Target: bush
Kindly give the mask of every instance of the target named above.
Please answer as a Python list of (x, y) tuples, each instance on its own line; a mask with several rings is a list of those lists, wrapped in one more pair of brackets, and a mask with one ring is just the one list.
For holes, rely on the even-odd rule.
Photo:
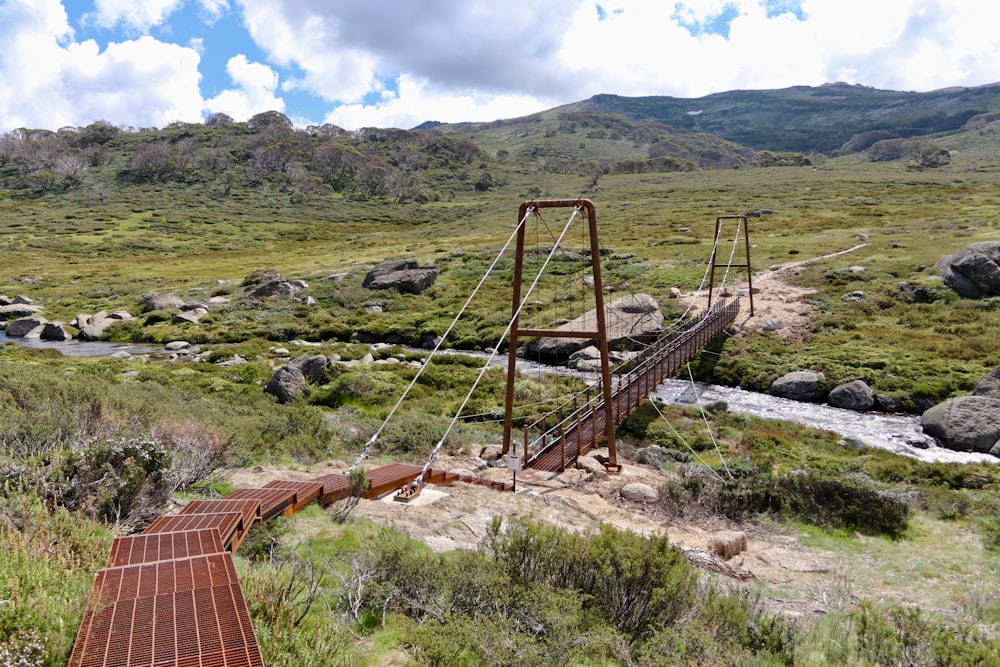
[(669, 481), (662, 490), (660, 504), (671, 513), (684, 515), (713, 514), (725, 516), (734, 521), (744, 521), (763, 514), (798, 519), (821, 527), (856, 531), (871, 535), (882, 534), (898, 538), (908, 527), (909, 507), (902, 501), (876, 488), (863, 477), (834, 477), (811, 473), (778, 476), (768, 473), (755, 473), (750, 469), (740, 471), (742, 475), (726, 480), (700, 466), (689, 466), (684, 469), (682, 478)]

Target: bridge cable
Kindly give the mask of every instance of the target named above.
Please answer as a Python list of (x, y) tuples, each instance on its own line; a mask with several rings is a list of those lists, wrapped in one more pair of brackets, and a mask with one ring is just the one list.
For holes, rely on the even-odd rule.
[(412, 389), (425, 369), (430, 365), (431, 358), (438, 352), (464, 312), (483, 285), (487, 278), (499, 262), (515, 238), (527, 219), (535, 209), (533, 207), (529, 207), (509, 238), (480, 280), (445, 332), (440, 338), (395, 405), (376, 431), (370, 438), (355, 461), (346, 472), (353, 472), (361, 462), (368, 457), (375, 443), (384, 431), (387, 425), (397, 411), (408, 394)]
[[(697, 299), (697, 295), (702, 292), (709, 278), (712, 266), (711, 259), (714, 255), (721, 241), (722, 227), (720, 226), (716, 234), (713, 244), (713, 248), (711, 253), (700, 283), (687, 303), (685, 310), (672, 322), (662, 328), (658, 340), (648, 345), (654, 345), (659, 342), (667, 335), (680, 328), (685, 319), (694, 307)], [(629, 292), (632, 296), (636, 296), (629, 285)], [(637, 344), (642, 344), (630, 337), (630, 341)], [(611, 271), (617, 274), (617, 270), (612, 266)], [(603, 240), (601, 244), (603, 249)]]
[[(738, 219), (737, 228), (728, 264), (720, 285), (720, 292), (724, 288), (729, 276), (738, 246), (739, 238), (742, 227), (742, 217)], [(734, 288), (734, 294), (736, 291)]]
[(670, 429), (674, 436), (689, 450), (691, 454), (715, 476), (722, 482), (726, 480), (696, 451), (690, 445), (676, 429), (660, 408), (656, 401), (650, 400), (650, 404)]
[[(733, 476), (720, 449), (719, 445), (715, 437), (709, 424), (705, 410), (700, 400), (697, 401), (702, 419), (710, 438), (719, 457), (723, 467), (732, 480)], [(686, 365), (691, 384), (697, 397), (697, 388), (691, 368), (690, 361)]]
[[(569, 228), (581, 209), (581, 205), (577, 204), (553, 247), (511, 318), (507, 326), (492, 349), (490, 355), (463, 401), (459, 407), (444, 433), (431, 452), (420, 474), (412, 484), (418, 487), (423, 486), (423, 479), (445, 442), (448, 436), (458, 421), (462, 413), (485, 374), (491, 368), (491, 363), (514, 324), (540, 280), (551, 259), (558, 249)], [(508, 350), (508, 354), (515, 354), (515, 350)]]

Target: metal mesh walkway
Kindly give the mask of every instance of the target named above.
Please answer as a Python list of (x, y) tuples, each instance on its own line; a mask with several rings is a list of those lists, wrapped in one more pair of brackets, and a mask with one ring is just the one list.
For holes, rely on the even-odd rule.
[[(293, 514), (314, 501), (326, 505), (349, 496), (349, 477), (332, 473), (309, 481), (271, 481), (261, 488), (240, 489), (220, 499), (190, 501), (179, 514), (158, 517), (142, 534), (116, 538), (112, 545), (108, 567), (98, 571), (71, 654), (69, 667), (148, 667), (173, 665), (187, 667), (256, 667), (264, 664), (233, 562), (232, 556), (254, 524), (277, 516)], [(421, 473), (422, 466), (394, 463), (365, 472), (370, 484), (365, 497), (376, 498), (409, 484)], [(462, 474), (429, 470), (429, 483), (468, 482), (499, 490), (510, 490), (510, 485)]]

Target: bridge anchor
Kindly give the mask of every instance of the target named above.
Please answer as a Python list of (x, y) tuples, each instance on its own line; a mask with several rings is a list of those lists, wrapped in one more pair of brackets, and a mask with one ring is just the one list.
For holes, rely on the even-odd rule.
[(424, 486), (414, 481), (399, 489), (393, 498), (394, 502), (409, 502), (417, 498), (420, 494)]

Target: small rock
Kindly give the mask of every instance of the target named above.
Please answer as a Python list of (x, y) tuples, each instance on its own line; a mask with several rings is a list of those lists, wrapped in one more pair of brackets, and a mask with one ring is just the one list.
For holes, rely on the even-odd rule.
[(632, 502), (640, 502), (644, 503), (655, 502), (658, 498), (658, 492), (654, 488), (647, 484), (640, 482), (631, 482), (624, 485), (620, 492), (621, 497)]

